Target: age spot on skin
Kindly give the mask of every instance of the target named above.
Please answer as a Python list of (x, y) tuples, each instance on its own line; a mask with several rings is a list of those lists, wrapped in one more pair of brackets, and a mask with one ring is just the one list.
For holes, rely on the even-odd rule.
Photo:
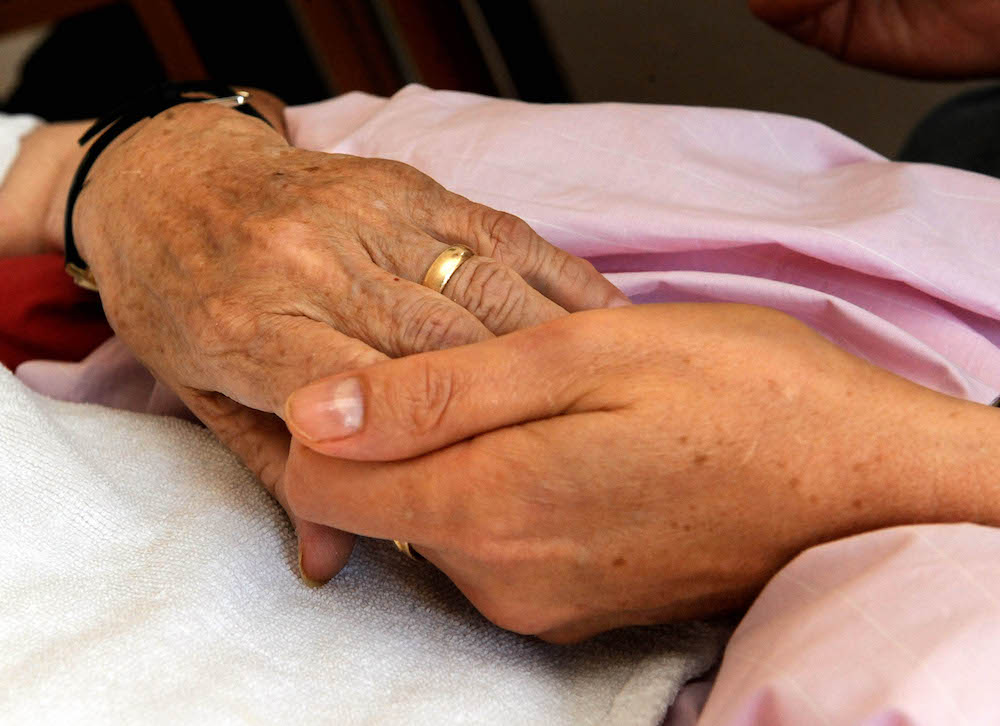
[(688, 440), (688, 436), (684, 435), (680, 435), (677, 440), (679, 444), (684, 445), (682, 444), (687, 444)]
[(626, 565), (626, 560), (622, 557), (618, 557), (613, 560), (613, 567), (620, 567)]
[(303, 169), (304, 172), (314, 172), (319, 170), (321, 168), (318, 166), (311, 166)]
[(856, 498), (852, 500), (852, 506), (855, 510), (859, 510), (863, 508), (863, 504), (862, 499)]
[(694, 460), (695, 465), (703, 465), (709, 458), (707, 454), (700, 453), (695, 455)]

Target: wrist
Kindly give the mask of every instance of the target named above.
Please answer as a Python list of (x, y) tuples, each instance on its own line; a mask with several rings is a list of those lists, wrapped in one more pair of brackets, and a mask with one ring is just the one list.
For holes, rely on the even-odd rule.
[(870, 401), (867, 408), (876, 413), (859, 423), (856, 437), (847, 437), (847, 445), (840, 450), (837, 474), (825, 484), (841, 491), (838, 503), (845, 535), (877, 528), (908, 524), (966, 522), (1000, 526), (1000, 478), (995, 474), (1000, 455), (1000, 410), (934, 392), (898, 378), (886, 387), (883, 399)]
[(937, 394), (937, 406), (929, 408), (920, 427), (925, 442), (920, 452), (919, 467), (926, 472), (925, 495), (929, 508), (925, 522), (971, 522), (1000, 527), (1000, 478), (997, 474), (997, 465), (1000, 460), (1000, 411), (996, 408)]
[[(264, 150), (288, 148), (283, 135), (262, 121), (215, 104), (192, 102), (172, 107), (152, 117), (139, 121), (113, 140), (97, 158), (87, 175), (85, 186), (79, 195), (73, 210), (74, 237), (79, 254), (91, 267), (100, 250), (93, 249), (108, 237), (98, 233), (109, 215), (119, 214), (119, 224), (127, 224), (131, 215), (143, 211), (121, 203), (135, 187), (162, 190), (162, 194), (176, 197), (195, 193), (222, 181), (213, 178), (233, 160), (248, 158)], [(274, 107), (269, 107), (266, 117), (275, 113)]]

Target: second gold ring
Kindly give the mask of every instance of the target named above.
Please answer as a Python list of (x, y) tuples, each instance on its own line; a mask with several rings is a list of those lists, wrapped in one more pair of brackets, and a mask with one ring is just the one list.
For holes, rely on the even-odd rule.
[(407, 557), (412, 560), (417, 561), (421, 561), (425, 558), (414, 550), (413, 550), (408, 542), (397, 540), (392, 540), (397, 549)]
[(450, 279), (462, 264), (476, 255), (471, 249), (463, 245), (454, 245), (447, 248), (437, 256), (428, 269), (422, 282), (423, 285), (441, 294)]

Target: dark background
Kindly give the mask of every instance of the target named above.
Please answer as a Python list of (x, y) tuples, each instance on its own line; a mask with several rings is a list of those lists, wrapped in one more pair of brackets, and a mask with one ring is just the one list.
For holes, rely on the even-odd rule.
[[(173, 4), (209, 77), (271, 90), (293, 105), (320, 100), (352, 89), (387, 94), (414, 80), (430, 85), (545, 102), (570, 100), (532, 7), (526, 0), (478, 3), (478, 15), (486, 25), (504, 65), (506, 87), (501, 88), (481, 51), (462, 3), (440, 0), (424, 3), (408, 0), (396, 3), (401, 12), (387, 19), (388, 8), (367, 2), (350, 3), (352, 15), (334, 14), (332, 21), (343, 20), (345, 35), (357, 34), (358, 29), (349, 24), (360, 16), (371, 25), (377, 47), (355, 58), (361, 74), (336, 72), (353, 59), (340, 55), (330, 64), (318, 44), (342, 41), (337, 35), (315, 38), (309, 30), (321, 23), (297, 10), (315, 4), (267, 0), (251, 2), (206, 2), (202, 0), (174, 0)], [(151, 84), (170, 75), (131, 4), (122, 1), (59, 21), (23, 65), (21, 82), (5, 104), (5, 112), (32, 112), (53, 121), (96, 116)], [(408, 36), (419, 37), (421, 19), (440, 34), (426, 41), (435, 44), (431, 49), (407, 46)], [(385, 67), (365, 86), (365, 76), (377, 63)], [(413, 55), (422, 51), (429, 56), (422, 68)], [(411, 15), (423, 7), (422, 16)]]
[[(896, 152), (909, 130), (932, 106), (961, 89), (962, 85), (904, 80), (841, 65), (770, 30), (751, 17), (743, 0), (262, 0), (251, 2), (211, 0), (0, 0), (0, 76), (14, 60), (2, 51), (5, 34), (45, 26), (51, 33), (25, 64), (23, 81), (7, 102), (7, 111), (29, 111), (53, 120), (94, 116), (168, 73), (134, 8), (174, 7), (207, 76), (273, 90), (290, 103), (308, 102), (358, 88), (385, 96), (408, 82), (549, 102), (609, 100), (742, 107), (789, 113), (819, 120), (890, 156)], [(95, 4), (103, 7), (74, 15), (77, 10)]]

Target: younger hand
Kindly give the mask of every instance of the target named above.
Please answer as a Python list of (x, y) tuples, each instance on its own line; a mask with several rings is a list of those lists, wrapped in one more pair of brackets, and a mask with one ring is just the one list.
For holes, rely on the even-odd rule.
[(779, 568), (810, 545), (889, 524), (984, 515), (968, 505), (988, 500), (979, 481), (992, 481), (990, 456), (980, 453), (984, 421), (996, 428), (997, 411), (933, 393), (845, 353), (796, 320), (765, 308), (719, 304), (671, 304), (582, 313), (486, 342), (380, 364), (308, 386), (289, 398), (286, 417), (295, 439), (285, 488), (292, 510), (305, 518), (371, 537), (405, 540), (448, 575), (484, 615), (502, 627), (559, 641), (579, 639), (610, 628), (693, 617), (744, 606)]

